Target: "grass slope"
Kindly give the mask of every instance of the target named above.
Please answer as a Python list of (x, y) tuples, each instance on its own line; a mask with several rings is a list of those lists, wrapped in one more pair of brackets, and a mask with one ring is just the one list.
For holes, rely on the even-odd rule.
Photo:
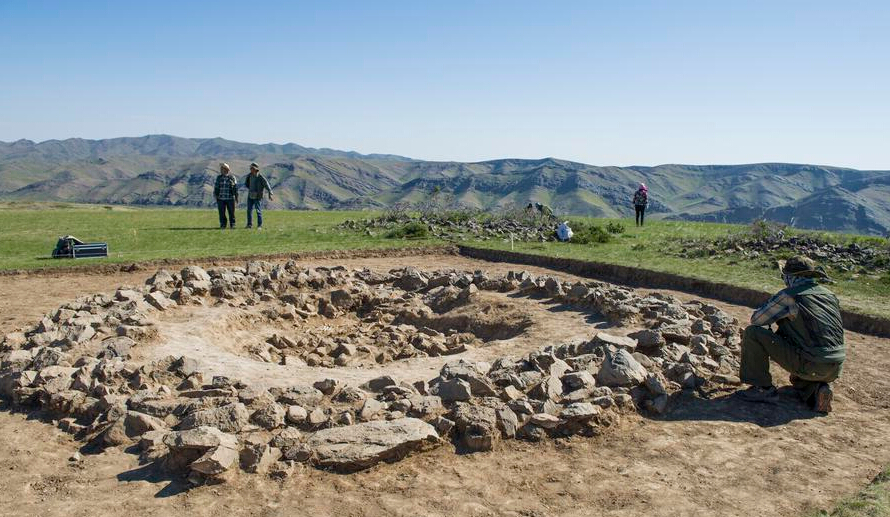
[[(771, 260), (744, 260), (731, 256), (719, 256), (690, 259), (673, 255), (681, 248), (678, 241), (682, 239), (704, 239), (724, 237), (731, 232), (740, 232), (745, 228), (735, 225), (679, 221), (649, 221), (644, 228), (635, 228), (633, 220), (622, 220), (627, 231), (604, 244), (586, 245), (552, 242), (514, 242), (514, 251), (617, 264), (671, 273), (770, 292), (778, 291), (783, 285)], [(875, 275), (847, 273), (832, 273), (835, 283), (829, 286), (838, 296), (846, 308), (862, 313), (885, 316), (890, 313), (890, 278)], [(510, 249), (510, 243), (499, 240), (471, 241), (470, 245), (506, 250)], [(574, 218), (593, 224), (605, 225), (615, 219)], [(834, 234), (831, 238), (842, 241), (870, 239), (856, 236)]]

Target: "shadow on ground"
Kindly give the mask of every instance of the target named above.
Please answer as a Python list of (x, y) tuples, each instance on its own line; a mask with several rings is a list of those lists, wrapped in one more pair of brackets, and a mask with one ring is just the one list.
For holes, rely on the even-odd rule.
[(520, 292), (507, 294), (507, 298), (522, 299), (526, 299), (538, 301), (542, 306), (546, 306), (547, 310), (554, 313), (563, 312), (570, 312), (578, 314), (583, 314), (585, 318), (585, 322), (594, 326), (598, 329), (610, 328), (621, 325), (612, 325), (600, 314), (594, 311), (581, 309), (577, 306), (570, 304), (558, 302), (543, 295), (531, 295)]
[(172, 476), (155, 463), (150, 463), (121, 473), (116, 476), (118, 481), (122, 482), (145, 481), (153, 484), (168, 483), (155, 494), (155, 497), (162, 498), (173, 496), (187, 491), (191, 488), (191, 484), (187, 480)]
[(749, 402), (742, 398), (739, 391), (729, 392), (704, 392), (696, 396), (690, 392), (680, 392), (671, 397), (670, 408), (667, 414), (651, 418), (660, 421), (713, 421), (750, 423), (763, 427), (772, 427), (786, 424), (795, 420), (805, 420), (824, 416), (811, 410), (802, 402), (793, 388), (787, 387), (779, 390), (779, 399), (774, 403)]
[(146, 231), (153, 230), (183, 231), (205, 231), (227, 229), (223, 228), (211, 226), (204, 226), (202, 227), (171, 227), (159, 229), (160, 228), (147, 228), (141, 229)]

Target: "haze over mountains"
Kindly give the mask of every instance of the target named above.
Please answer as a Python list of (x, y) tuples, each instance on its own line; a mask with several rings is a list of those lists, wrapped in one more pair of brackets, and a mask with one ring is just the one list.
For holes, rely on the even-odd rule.
[(0, 144), (0, 199), (146, 205), (213, 206), (212, 187), (219, 161), (227, 161), (241, 180), (251, 160), (259, 163), (276, 191), (274, 207), (301, 209), (374, 208), (404, 201), (424, 201), (437, 186), (464, 205), (487, 209), (535, 201), (548, 204), (561, 214), (615, 217), (632, 215), (630, 200), (639, 181), (650, 186), (652, 214), (669, 218), (744, 223), (760, 216), (806, 228), (884, 235), (890, 232), (890, 171), (867, 171), (836, 167), (775, 163), (744, 165), (675, 165), (616, 167), (591, 165), (550, 158), (537, 160), (505, 159), (473, 163), (424, 161), (393, 155), (366, 155), (329, 149), (315, 149), (292, 144), (250, 144), (221, 139), (196, 139), (154, 134), (144, 137), (97, 140), (71, 139), (36, 143), (26, 140)]

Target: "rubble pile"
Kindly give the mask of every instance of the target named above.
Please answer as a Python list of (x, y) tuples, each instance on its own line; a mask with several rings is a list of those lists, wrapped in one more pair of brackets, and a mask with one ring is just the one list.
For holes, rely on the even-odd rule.
[(344, 221), (337, 228), (355, 231), (361, 231), (368, 235), (395, 229), (410, 223), (419, 223), (427, 226), (430, 235), (437, 238), (452, 240), (471, 239), (475, 240), (508, 239), (512, 238), (517, 241), (542, 242), (556, 240), (555, 230), (556, 220), (527, 217), (505, 217), (489, 218), (467, 217), (454, 217), (447, 214), (431, 214), (416, 216), (404, 214), (398, 216)]
[(704, 240), (696, 239), (680, 241), (681, 249), (675, 254), (684, 258), (692, 258), (702, 256), (724, 256), (748, 259), (772, 259), (785, 258), (792, 255), (802, 255), (807, 256), (834, 270), (846, 272), (880, 273), (890, 271), (890, 246), (869, 245), (856, 243), (840, 244), (830, 242), (812, 235), (801, 235), (785, 236), (782, 232), (770, 236), (758, 238), (741, 238), (735, 237), (713, 240)]
[[(144, 462), (155, 462), (172, 472), (187, 472), (194, 484), (225, 477), (240, 470), (282, 477), (305, 464), (347, 473), (450, 442), (463, 451), (486, 451), (503, 439), (543, 440), (549, 437), (599, 434), (619, 420), (622, 413), (640, 410), (658, 414), (667, 411), (672, 393), (705, 385), (737, 383), (739, 323), (713, 305), (700, 302), (683, 303), (670, 296), (650, 295), (600, 282), (565, 282), (553, 277), (513, 271), (501, 276), (454, 270), (427, 272), (409, 267), (382, 274), (370, 271), (252, 262), (241, 268), (203, 269), (192, 265), (178, 272), (158, 271), (140, 288), (119, 288), (113, 296), (93, 295), (63, 305), (30, 328), (5, 336), (0, 347), (0, 396), (15, 406), (37, 408), (91, 447), (136, 446)], [(586, 343), (553, 343), (520, 357), (501, 357), (489, 363), (458, 358), (445, 363), (436, 378), (409, 383), (387, 374), (356, 386), (327, 377), (321, 368), (317, 382), (268, 389), (223, 376), (206, 377), (197, 358), (172, 356), (138, 364), (136, 352), (157, 342), (163, 313), (194, 305), (237, 307), (257, 311), (271, 321), (286, 321), (294, 330), (317, 322), (350, 316), (365, 325), (338, 342), (333, 334), (307, 332), (304, 337), (287, 337), (285, 332), (265, 338), (280, 362), (334, 367), (401, 358), (455, 354), (484, 341), (514, 336), (531, 323), (520, 317), (500, 322), (476, 308), (496, 293), (538, 298), (598, 314), (617, 325), (632, 326), (636, 331), (626, 336), (602, 332)]]

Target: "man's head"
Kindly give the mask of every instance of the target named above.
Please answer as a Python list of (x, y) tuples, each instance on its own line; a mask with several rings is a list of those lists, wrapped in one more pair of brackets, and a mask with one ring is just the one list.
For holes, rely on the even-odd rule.
[(220, 173), (224, 175), (225, 175), (229, 174), (230, 170), (230, 166), (226, 163), (220, 163)]
[(817, 266), (813, 260), (804, 256), (795, 256), (785, 261), (779, 261), (780, 270), (787, 286), (791, 283), (794, 278), (811, 278), (823, 280), (828, 280), (829, 278), (822, 268)]
[(258, 173), (259, 171), (259, 167), (257, 163), (254, 162), (250, 164), (250, 172), (254, 174)]

